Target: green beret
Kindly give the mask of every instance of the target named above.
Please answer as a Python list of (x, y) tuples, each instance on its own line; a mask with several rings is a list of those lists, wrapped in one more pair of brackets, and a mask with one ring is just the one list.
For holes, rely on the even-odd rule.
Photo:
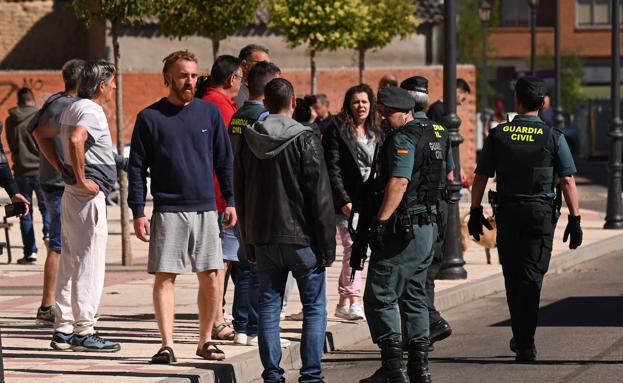
[(421, 76), (415, 76), (405, 79), (400, 85), (400, 87), (409, 91), (419, 92), (428, 94), (428, 80)]
[(415, 106), (415, 102), (407, 90), (398, 87), (393, 86), (379, 89), (378, 98), (378, 102), (384, 106), (388, 108), (404, 112), (412, 110)]

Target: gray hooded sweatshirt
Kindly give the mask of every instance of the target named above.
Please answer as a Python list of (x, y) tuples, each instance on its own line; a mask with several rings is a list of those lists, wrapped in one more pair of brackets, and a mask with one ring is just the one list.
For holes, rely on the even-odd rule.
[(275, 157), (280, 153), (293, 141), (301, 134), (307, 131), (313, 132), (313, 128), (305, 126), (291, 118), (282, 115), (270, 114), (265, 120), (256, 122), (251, 128), (244, 131), (245, 136), (248, 146), (254, 155), (260, 159), (267, 159)]

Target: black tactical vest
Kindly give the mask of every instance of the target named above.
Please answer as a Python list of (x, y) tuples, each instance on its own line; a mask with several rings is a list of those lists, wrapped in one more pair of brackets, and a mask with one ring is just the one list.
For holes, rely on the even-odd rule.
[(554, 155), (551, 143), (552, 129), (543, 123), (529, 121), (516, 120), (512, 122), (501, 124), (495, 128), (494, 137), (494, 148), (496, 168), (497, 191), (504, 196), (510, 197), (521, 195), (527, 196), (551, 193), (554, 188)]
[(431, 206), (436, 204), (441, 197), (442, 191), (445, 185), (445, 163), (443, 147), (441, 140), (437, 136), (431, 122), (427, 121), (404, 127), (402, 131), (413, 135), (416, 140), (416, 149), (414, 165), (411, 179), (404, 198), (404, 202), (408, 208), (418, 205), (422, 205)]

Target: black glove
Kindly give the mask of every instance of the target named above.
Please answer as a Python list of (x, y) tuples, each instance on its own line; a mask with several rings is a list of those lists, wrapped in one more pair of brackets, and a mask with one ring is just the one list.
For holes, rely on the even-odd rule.
[(568, 218), (568, 223), (564, 232), (563, 238), (563, 242), (566, 243), (570, 235), (569, 249), (575, 249), (582, 244), (583, 234), (580, 223), (581, 223), (581, 217), (569, 215)]
[(483, 209), (481, 205), (470, 210), (470, 215), (468, 223), (468, 232), (476, 241), (480, 241), (480, 235), (484, 235), (483, 229), (483, 225), (492, 231), (493, 227), (485, 217), (484, 218)]
[(369, 230), (369, 244), (371, 249), (375, 250), (384, 247), (383, 239), (386, 227), (388, 220), (381, 220), (376, 217), (374, 217)]

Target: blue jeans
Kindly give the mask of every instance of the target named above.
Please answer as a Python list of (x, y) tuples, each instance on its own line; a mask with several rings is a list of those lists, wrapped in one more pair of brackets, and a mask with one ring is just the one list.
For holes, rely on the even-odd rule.
[(260, 292), (259, 305), (259, 319), (258, 328), (260, 357), (264, 368), (262, 375), (264, 382), (283, 382), (284, 370), (279, 367), (281, 356), (279, 318), (288, 272), (292, 273), (297, 282), (304, 315), (300, 352), (302, 361), (299, 383), (321, 382), (323, 378), (321, 366), (327, 321), (326, 306), (327, 302), (326, 293), (325, 268), (320, 266), (318, 258), (311, 247), (285, 245), (263, 245), (255, 247)]
[(49, 239), (48, 246), (50, 250), (60, 253), (61, 251), (61, 202), (64, 189), (62, 188), (53, 188), (47, 189), (42, 185), (42, 192), (49, 219)]
[[(38, 176), (20, 176), (15, 178), (19, 191), (30, 203), (32, 203), (32, 196), (34, 191), (37, 197), (38, 207), (43, 219), (43, 236), (46, 237), (48, 233), (49, 221), (49, 217), (45, 206), (44, 199), (40, 186)], [(32, 254), (36, 254), (38, 250), (36, 246), (33, 224), (33, 209), (31, 205), (31, 209), (27, 215), (20, 218), (20, 228), (25, 257)]]
[(244, 250), (243, 246), (240, 246), (238, 253), (238, 261), (236, 265), (236, 273), (234, 295), (233, 306), (232, 310), (234, 330), (238, 333), (243, 333), (253, 337), (257, 336), (258, 311), (259, 301), (259, 283), (255, 265), (248, 262)]

